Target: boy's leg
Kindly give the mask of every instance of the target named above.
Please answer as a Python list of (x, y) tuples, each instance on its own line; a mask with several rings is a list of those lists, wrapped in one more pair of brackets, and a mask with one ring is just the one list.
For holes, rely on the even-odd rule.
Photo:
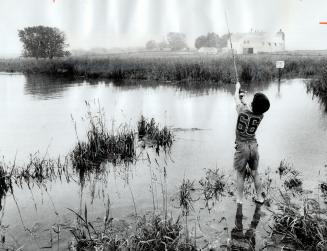
[(237, 174), (236, 180), (237, 192), (236, 197), (237, 195), (237, 203), (242, 203), (243, 199), (244, 182), (245, 176), (245, 170), (247, 163), (248, 157), (250, 152), (249, 149), (244, 143), (239, 142), (237, 143), (236, 144), (236, 150), (234, 156), (234, 168), (236, 171), (236, 176)]
[(262, 193), (262, 187), (261, 180), (259, 176), (258, 168), (259, 158), (258, 145), (257, 143), (253, 143), (250, 148), (251, 148), (251, 157), (249, 162), (249, 166), (251, 170), (251, 174), (253, 178), (256, 191), (256, 201), (262, 203), (260, 202), (264, 202), (264, 199)]
[(264, 198), (262, 194), (262, 187), (261, 180), (259, 176), (258, 170), (253, 170), (252, 173), (253, 178), (256, 191), (256, 200), (259, 202), (263, 202), (264, 200)]
[(244, 178), (245, 178), (244, 175), (244, 171), (240, 171), (238, 170), (236, 171), (237, 173), (237, 196), (236, 200), (237, 198), (237, 203), (242, 203), (243, 201), (244, 182), (245, 181)]

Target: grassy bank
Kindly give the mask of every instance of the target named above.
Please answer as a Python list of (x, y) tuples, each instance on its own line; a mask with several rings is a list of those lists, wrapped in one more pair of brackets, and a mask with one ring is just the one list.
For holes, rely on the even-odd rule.
[(310, 81), (307, 86), (307, 90), (317, 97), (320, 103), (324, 108), (327, 113), (327, 68), (324, 68), (317, 77), (311, 80)]
[[(133, 54), (120, 54), (91, 57), (74, 57), (51, 59), (53, 60), (41, 59), (37, 60), (28, 58), (8, 59), (4, 59), (0, 60), (0, 71), (7, 72), (21, 72), (30, 74), (39, 73), (57, 75), (64, 75), (85, 78), (104, 78), (117, 80), (128, 79), (134, 80), (189, 81), (209, 81), (225, 83), (230, 83), (235, 81), (233, 64), (231, 56), (221, 56), (211, 55), (205, 56), (195, 53), (183, 54), (161, 53), (146, 54), (137, 53)], [(260, 55), (237, 55), (237, 65), (240, 79), (244, 82), (249, 81), (265, 81), (277, 78), (278, 73), (275, 67), (276, 60), (285, 60), (285, 67), (283, 70), (283, 77), (311, 77), (320, 73), (327, 67), (327, 59), (320, 57), (292, 55), (277, 55), (264, 54)]]

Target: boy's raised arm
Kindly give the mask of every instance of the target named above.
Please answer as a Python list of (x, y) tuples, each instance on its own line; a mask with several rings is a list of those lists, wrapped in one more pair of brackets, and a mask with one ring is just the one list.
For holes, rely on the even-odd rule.
[(234, 97), (236, 105), (236, 106), (241, 105), (241, 102), (239, 94), (240, 88), (241, 86), (239, 82), (237, 82), (235, 86), (235, 92)]

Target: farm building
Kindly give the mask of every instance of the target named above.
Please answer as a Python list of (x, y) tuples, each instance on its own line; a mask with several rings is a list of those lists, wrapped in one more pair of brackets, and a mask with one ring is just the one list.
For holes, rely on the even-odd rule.
[[(281, 30), (274, 34), (263, 32), (258, 32), (240, 33), (236, 33), (231, 35), (233, 46), (234, 51), (238, 54), (250, 54), (264, 52), (276, 52), (285, 50), (285, 33)], [(225, 49), (230, 50), (230, 46), (228, 43), (228, 48)]]

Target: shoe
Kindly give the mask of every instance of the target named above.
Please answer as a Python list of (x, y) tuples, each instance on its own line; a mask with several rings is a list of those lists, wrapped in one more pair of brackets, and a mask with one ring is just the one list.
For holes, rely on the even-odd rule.
[(264, 198), (260, 199), (259, 199), (255, 197), (253, 197), (253, 201), (258, 204), (263, 205), (265, 201), (265, 199)]

